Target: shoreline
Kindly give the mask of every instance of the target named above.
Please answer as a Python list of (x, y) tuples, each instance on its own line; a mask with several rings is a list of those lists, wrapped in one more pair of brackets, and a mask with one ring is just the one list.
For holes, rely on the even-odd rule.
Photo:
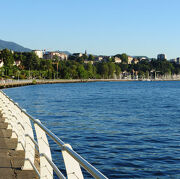
[(57, 80), (51, 79), (53, 80), (10, 80), (4, 81), (0, 83), (0, 89), (3, 89), (17, 87), (24, 86), (35, 85), (48, 84), (65, 83), (80, 83), (97, 82), (122, 82), (139, 81), (146, 81), (150, 82), (155, 81), (180, 81), (179, 79), (158, 79), (154, 80), (144, 79), (140, 80), (134, 79), (69, 79), (71, 80), (65, 79), (61, 79)]

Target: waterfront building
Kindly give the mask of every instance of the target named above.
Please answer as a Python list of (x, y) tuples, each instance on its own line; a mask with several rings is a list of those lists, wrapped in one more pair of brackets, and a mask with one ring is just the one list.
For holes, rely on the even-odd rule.
[(175, 63), (177, 63), (177, 60), (175, 59), (170, 59), (170, 62)]
[(15, 60), (14, 63), (15, 66), (20, 66), (21, 62), (20, 60)]
[(59, 60), (67, 60), (68, 56), (67, 54), (61, 52), (55, 51), (53, 52), (46, 52), (43, 56), (44, 59), (54, 59), (56, 55), (57, 58), (58, 57)]
[(176, 63), (179, 64), (180, 64), (180, 57), (176, 58)]
[(158, 54), (157, 57), (158, 60), (163, 60), (167, 59), (165, 54)]
[(131, 64), (133, 60), (133, 57), (129, 56), (128, 57), (128, 64)]
[(132, 63), (135, 64), (139, 63), (139, 60), (137, 58), (133, 58)]
[(122, 60), (118, 57), (114, 57), (114, 62), (117, 63), (122, 63)]
[(44, 54), (43, 50), (33, 50), (33, 51), (38, 57), (39, 58), (43, 58), (43, 52)]
[(2, 59), (0, 59), (0, 68), (3, 67), (4, 63)]
[(44, 51), (42, 50), (33, 50), (33, 51), (38, 57), (39, 58), (43, 58), (43, 55)]
[(98, 56), (94, 59), (99, 62), (103, 61), (104, 57), (103, 59), (103, 56)]
[(95, 59), (95, 61), (100, 62), (108, 62), (111, 57), (109, 56), (96, 56)]
[(94, 61), (90, 60), (84, 60), (84, 63), (87, 64), (89, 63), (94, 64)]

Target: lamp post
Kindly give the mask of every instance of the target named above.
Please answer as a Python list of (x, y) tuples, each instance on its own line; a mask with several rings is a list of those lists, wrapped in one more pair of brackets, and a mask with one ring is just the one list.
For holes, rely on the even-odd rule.
[(29, 80), (30, 78), (30, 67), (29, 69)]
[(19, 80), (19, 69), (18, 71), (18, 82)]
[(58, 60), (57, 62), (57, 80), (58, 78)]

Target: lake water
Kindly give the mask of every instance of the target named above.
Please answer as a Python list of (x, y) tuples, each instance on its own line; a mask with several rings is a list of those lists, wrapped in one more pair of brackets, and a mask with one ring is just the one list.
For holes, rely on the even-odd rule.
[[(180, 82), (94, 82), (92, 83), (56, 84), (29, 86), (4, 90), (9, 96), (34, 117), (40, 119), (42, 123), (46, 126), (65, 142), (71, 144), (74, 150), (80, 154), (104, 174), (109, 178), (180, 178)], [(54, 143), (51, 142), (53, 157), (57, 164), (64, 171), (59, 150)]]

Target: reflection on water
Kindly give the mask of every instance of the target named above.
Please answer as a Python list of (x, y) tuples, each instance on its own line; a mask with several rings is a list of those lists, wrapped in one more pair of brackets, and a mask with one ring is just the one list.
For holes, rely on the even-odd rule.
[[(94, 83), (57, 84), (30, 86), (4, 90), (8, 95), (17, 102), (33, 116), (40, 119), (44, 125), (51, 130), (65, 142), (71, 144), (75, 150), (106, 175), (110, 178), (180, 178), (180, 86), (180, 82), (98, 82)], [(53, 157), (57, 164), (63, 169), (62, 162), (56, 159), (60, 158), (59, 151), (55, 144), (51, 142)]]

